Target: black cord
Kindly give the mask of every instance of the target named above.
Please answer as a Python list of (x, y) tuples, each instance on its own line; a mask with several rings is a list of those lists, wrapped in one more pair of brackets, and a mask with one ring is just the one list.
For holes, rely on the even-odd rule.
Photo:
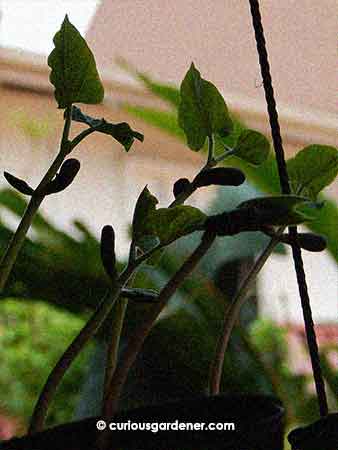
[[(275, 151), (282, 194), (289, 194), (291, 193), (286, 164), (276, 106), (265, 40), (258, 0), (249, 0), (259, 59), (269, 118), (274, 149)], [(318, 400), (320, 414), (322, 417), (328, 415), (328, 407), (325, 389), (320, 363), (317, 341), (313, 322), (311, 309), (300, 246), (297, 243), (297, 227), (290, 227), (289, 230), (290, 235), (296, 243), (292, 245), (292, 251), (303, 313), (306, 334)]]

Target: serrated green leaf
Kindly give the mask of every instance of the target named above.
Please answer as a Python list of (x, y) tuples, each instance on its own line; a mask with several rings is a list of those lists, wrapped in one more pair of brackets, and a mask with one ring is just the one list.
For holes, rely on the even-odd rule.
[(303, 195), (315, 200), (320, 191), (333, 182), (338, 173), (338, 149), (333, 147), (322, 145), (310, 145), (299, 151), (295, 157), (287, 161), (287, 166), (292, 192), (298, 195)]
[(183, 129), (187, 137), (188, 145), (191, 149), (196, 151), (200, 150), (203, 146), (207, 137), (216, 133), (226, 137), (232, 130), (233, 126), (225, 101), (215, 86), (201, 77), (199, 72), (192, 63), (181, 85), (180, 92), (181, 100), (178, 112), (178, 119), (180, 127)]
[(126, 122), (115, 124), (110, 123), (103, 119), (97, 119), (83, 113), (79, 107), (73, 106), (72, 111), (72, 120), (82, 123), (84, 123), (97, 131), (111, 136), (124, 146), (125, 150), (128, 152), (132, 145), (135, 138), (143, 143), (144, 137), (142, 134), (131, 129), (131, 127)]
[(103, 100), (104, 94), (104, 90), (98, 74), (94, 57), (85, 40), (74, 26), (69, 22), (67, 14), (60, 29), (56, 34), (53, 40), (55, 47), (48, 58), (48, 64), (51, 68), (50, 80), (55, 88), (55, 98), (58, 104), (59, 108), (65, 108), (74, 103), (97, 104)]
[(270, 144), (267, 138), (262, 134), (258, 132), (253, 130), (248, 129), (243, 131), (239, 136), (237, 143), (233, 151), (234, 156), (240, 158), (253, 165), (259, 165), (263, 163), (267, 158), (269, 154), (270, 148)]

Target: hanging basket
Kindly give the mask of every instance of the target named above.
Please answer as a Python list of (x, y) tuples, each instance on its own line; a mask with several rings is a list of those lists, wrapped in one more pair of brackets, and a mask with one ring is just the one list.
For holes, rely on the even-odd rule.
[[(7, 450), (33, 449), (38, 450), (94, 450), (102, 433), (107, 433), (108, 450), (283, 450), (284, 420), (284, 410), (279, 400), (273, 397), (262, 395), (240, 395), (221, 395), (210, 397), (203, 397), (186, 401), (173, 402), (160, 405), (143, 407), (119, 413), (111, 422), (132, 424), (139, 423), (146, 423), (158, 425), (162, 423), (170, 423), (176, 426), (175, 430), (142, 431), (130, 429), (126, 431), (111, 431), (107, 423), (106, 431), (99, 431), (96, 426), (99, 418), (93, 418), (71, 424), (62, 425), (27, 438), (16, 439), (0, 445), (0, 449)], [(223, 430), (180, 430), (179, 426), (184, 423), (186, 427), (203, 423), (205, 427), (211, 424), (227, 424)]]

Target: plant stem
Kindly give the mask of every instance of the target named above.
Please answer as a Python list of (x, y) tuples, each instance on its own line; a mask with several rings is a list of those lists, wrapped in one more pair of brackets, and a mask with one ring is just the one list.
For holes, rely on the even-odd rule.
[(215, 239), (215, 235), (207, 233), (205, 233), (200, 244), (175, 274), (167, 283), (159, 295), (158, 304), (155, 305), (150, 313), (135, 331), (130, 338), (122, 358), (119, 360), (112, 378), (106, 404), (105, 417), (110, 418), (116, 413), (120, 396), (130, 368), (134, 362), (145, 340), (158, 316), (166, 305), (171, 297), (181, 285), (185, 279), (193, 270), (211, 246)]
[(151, 252), (149, 254), (141, 256), (137, 261), (130, 262), (113, 285), (112, 290), (103, 300), (89, 320), (62, 355), (50, 374), (45, 384), (34, 409), (29, 430), (30, 434), (40, 431), (43, 427), (48, 409), (56, 390), (64, 375), (74, 360), (88, 342), (96, 333), (107, 317), (114, 303), (118, 298), (123, 288), (132, 276), (136, 268), (150, 256)]
[(44, 386), (34, 410), (29, 429), (29, 433), (34, 433), (42, 430), (48, 409), (57, 388), (64, 375), (72, 363), (87, 343), (95, 334), (104, 321), (111, 310), (114, 303), (118, 298), (122, 289), (132, 274), (135, 268), (134, 265), (128, 265), (127, 267), (113, 286), (111, 291), (102, 302), (89, 320), (72, 342), (63, 354), (51, 372)]
[(235, 151), (236, 150), (224, 145), (227, 150), (223, 153), (217, 157), (213, 159), (215, 165), (227, 158), (236, 153)]
[[(105, 385), (104, 393), (105, 391), (103, 410), (105, 416), (112, 412), (109, 403), (111, 400), (111, 395), (107, 396), (107, 390), (109, 390), (108, 380), (112, 380), (112, 375), (117, 363), (117, 353), (116, 342), (120, 340), (119, 335), (114, 333), (110, 342), (110, 348), (108, 356), (110, 363), (108, 359), (106, 370)], [(194, 185), (190, 184), (189, 188), (185, 191), (168, 206), (171, 208), (184, 203), (184, 202), (196, 189)], [(213, 138), (209, 136), (208, 158), (207, 162), (200, 171), (200, 172), (216, 164), (213, 158), (214, 142)], [(135, 260), (135, 243), (133, 240), (131, 243), (129, 255), (129, 263)], [(121, 333), (122, 325), (124, 318), (126, 305), (124, 310), (120, 312), (120, 316), (114, 319), (119, 322), (119, 333)], [(150, 323), (150, 327), (143, 339), (144, 340), (156, 318)], [(141, 341), (139, 349), (141, 348), (143, 341)], [(127, 369), (126, 375), (127, 375), (130, 365)], [(124, 380), (121, 386), (121, 391), (124, 383)], [(135, 354), (135, 360), (138, 350), (138, 349)], [(139, 257), (136, 262), (140, 262)], [(146, 254), (142, 257), (147, 258)], [(151, 251), (157, 250), (156, 248)], [(116, 362), (112, 362), (113, 359)], [(160, 309), (162, 310), (164, 306)]]
[(112, 319), (112, 325), (110, 331), (108, 343), (107, 355), (105, 371), (103, 402), (103, 405), (107, 396), (111, 380), (117, 363), (120, 340), (125, 315), (128, 302), (127, 299), (119, 298), (115, 304), (115, 306), (112, 311), (113, 316)]
[(209, 165), (213, 160), (214, 154), (213, 156), (214, 144), (213, 136), (211, 135), (209, 136), (208, 137), (208, 150), (207, 165)]
[(42, 192), (44, 188), (53, 178), (62, 164), (69, 150), (68, 145), (68, 140), (71, 122), (71, 106), (65, 110), (65, 121), (61, 143), (59, 152), (52, 164), (43, 178), (32, 196), (30, 201), (12, 238), (0, 262), (0, 292), (2, 292), (5, 287), (7, 281), (24, 241), (36, 213), (45, 196)]
[(191, 183), (190, 184), (186, 189), (176, 197), (174, 201), (169, 205), (169, 207), (173, 207), (184, 204), (185, 201), (194, 193), (197, 188)]
[[(213, 157), (214, 141), (212, 137), (209, 137), (208, 156), (207, 162), (205, 164), (195, 177), (195, 178), (202, 172), (215, 166), (220, 161), (225, 158), (220, 159), (216, 159)], [(173, 207), (183, 204), (196, 190), (197, 189), (193, 181), (181, 194), (177, 196), (175, 200), (169, 205), (170, 208)]]
[(209, 385), (210, 394), (215, 395), (220, 392), (220, 386), (225, 354), (232, 331), (239, 314), (240, 310), (246, 299), (248, 292), (252, 286), (254, 281), (275, 247), (279, 241), (278, 236), (284, 229), (280, 229), (277, 233), (276, 237), (272, 238), (270, 242), (257, 260), (239, 288), (238, 292), (226, 311), (225, 316), (222, 335), (219, 338), (216, 346), (215, 355), (210, 368)]
[(71, 141), (70, 146), (71, 150), (77, 146), (80, 142), (88, 136), (96, 131), (96, 129), (94, 128), (90, 128), (86, 129), (80, 133)]

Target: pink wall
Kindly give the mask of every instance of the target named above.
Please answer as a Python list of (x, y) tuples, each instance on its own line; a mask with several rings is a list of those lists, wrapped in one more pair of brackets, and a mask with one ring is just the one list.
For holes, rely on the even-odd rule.
[[(148, 71), (163, 80), (179, 82), (193, 59), (204, 75), (226, 92), (238, 93), (260, 101), (264, 100), (262, 87), (258, 87), (261, 78), (257, 58), (248, 0), (216, 0), (208, 2), (204, 0), (176, 0), (169, 2), (162, 0), (103, 0), (97, 11), (87, 35), (99, 65), (109, 69), (113, 69), (114, 59), (118, 54), (125, 57), (142, 70)], [(337, 113), (337, 35), (337, 0), (285, 0), (281, 1), (261, 0), (261, 8), (272, 68), (272, 73), (278, 100), (292, 107), (312, 109), (316, 111)]]

